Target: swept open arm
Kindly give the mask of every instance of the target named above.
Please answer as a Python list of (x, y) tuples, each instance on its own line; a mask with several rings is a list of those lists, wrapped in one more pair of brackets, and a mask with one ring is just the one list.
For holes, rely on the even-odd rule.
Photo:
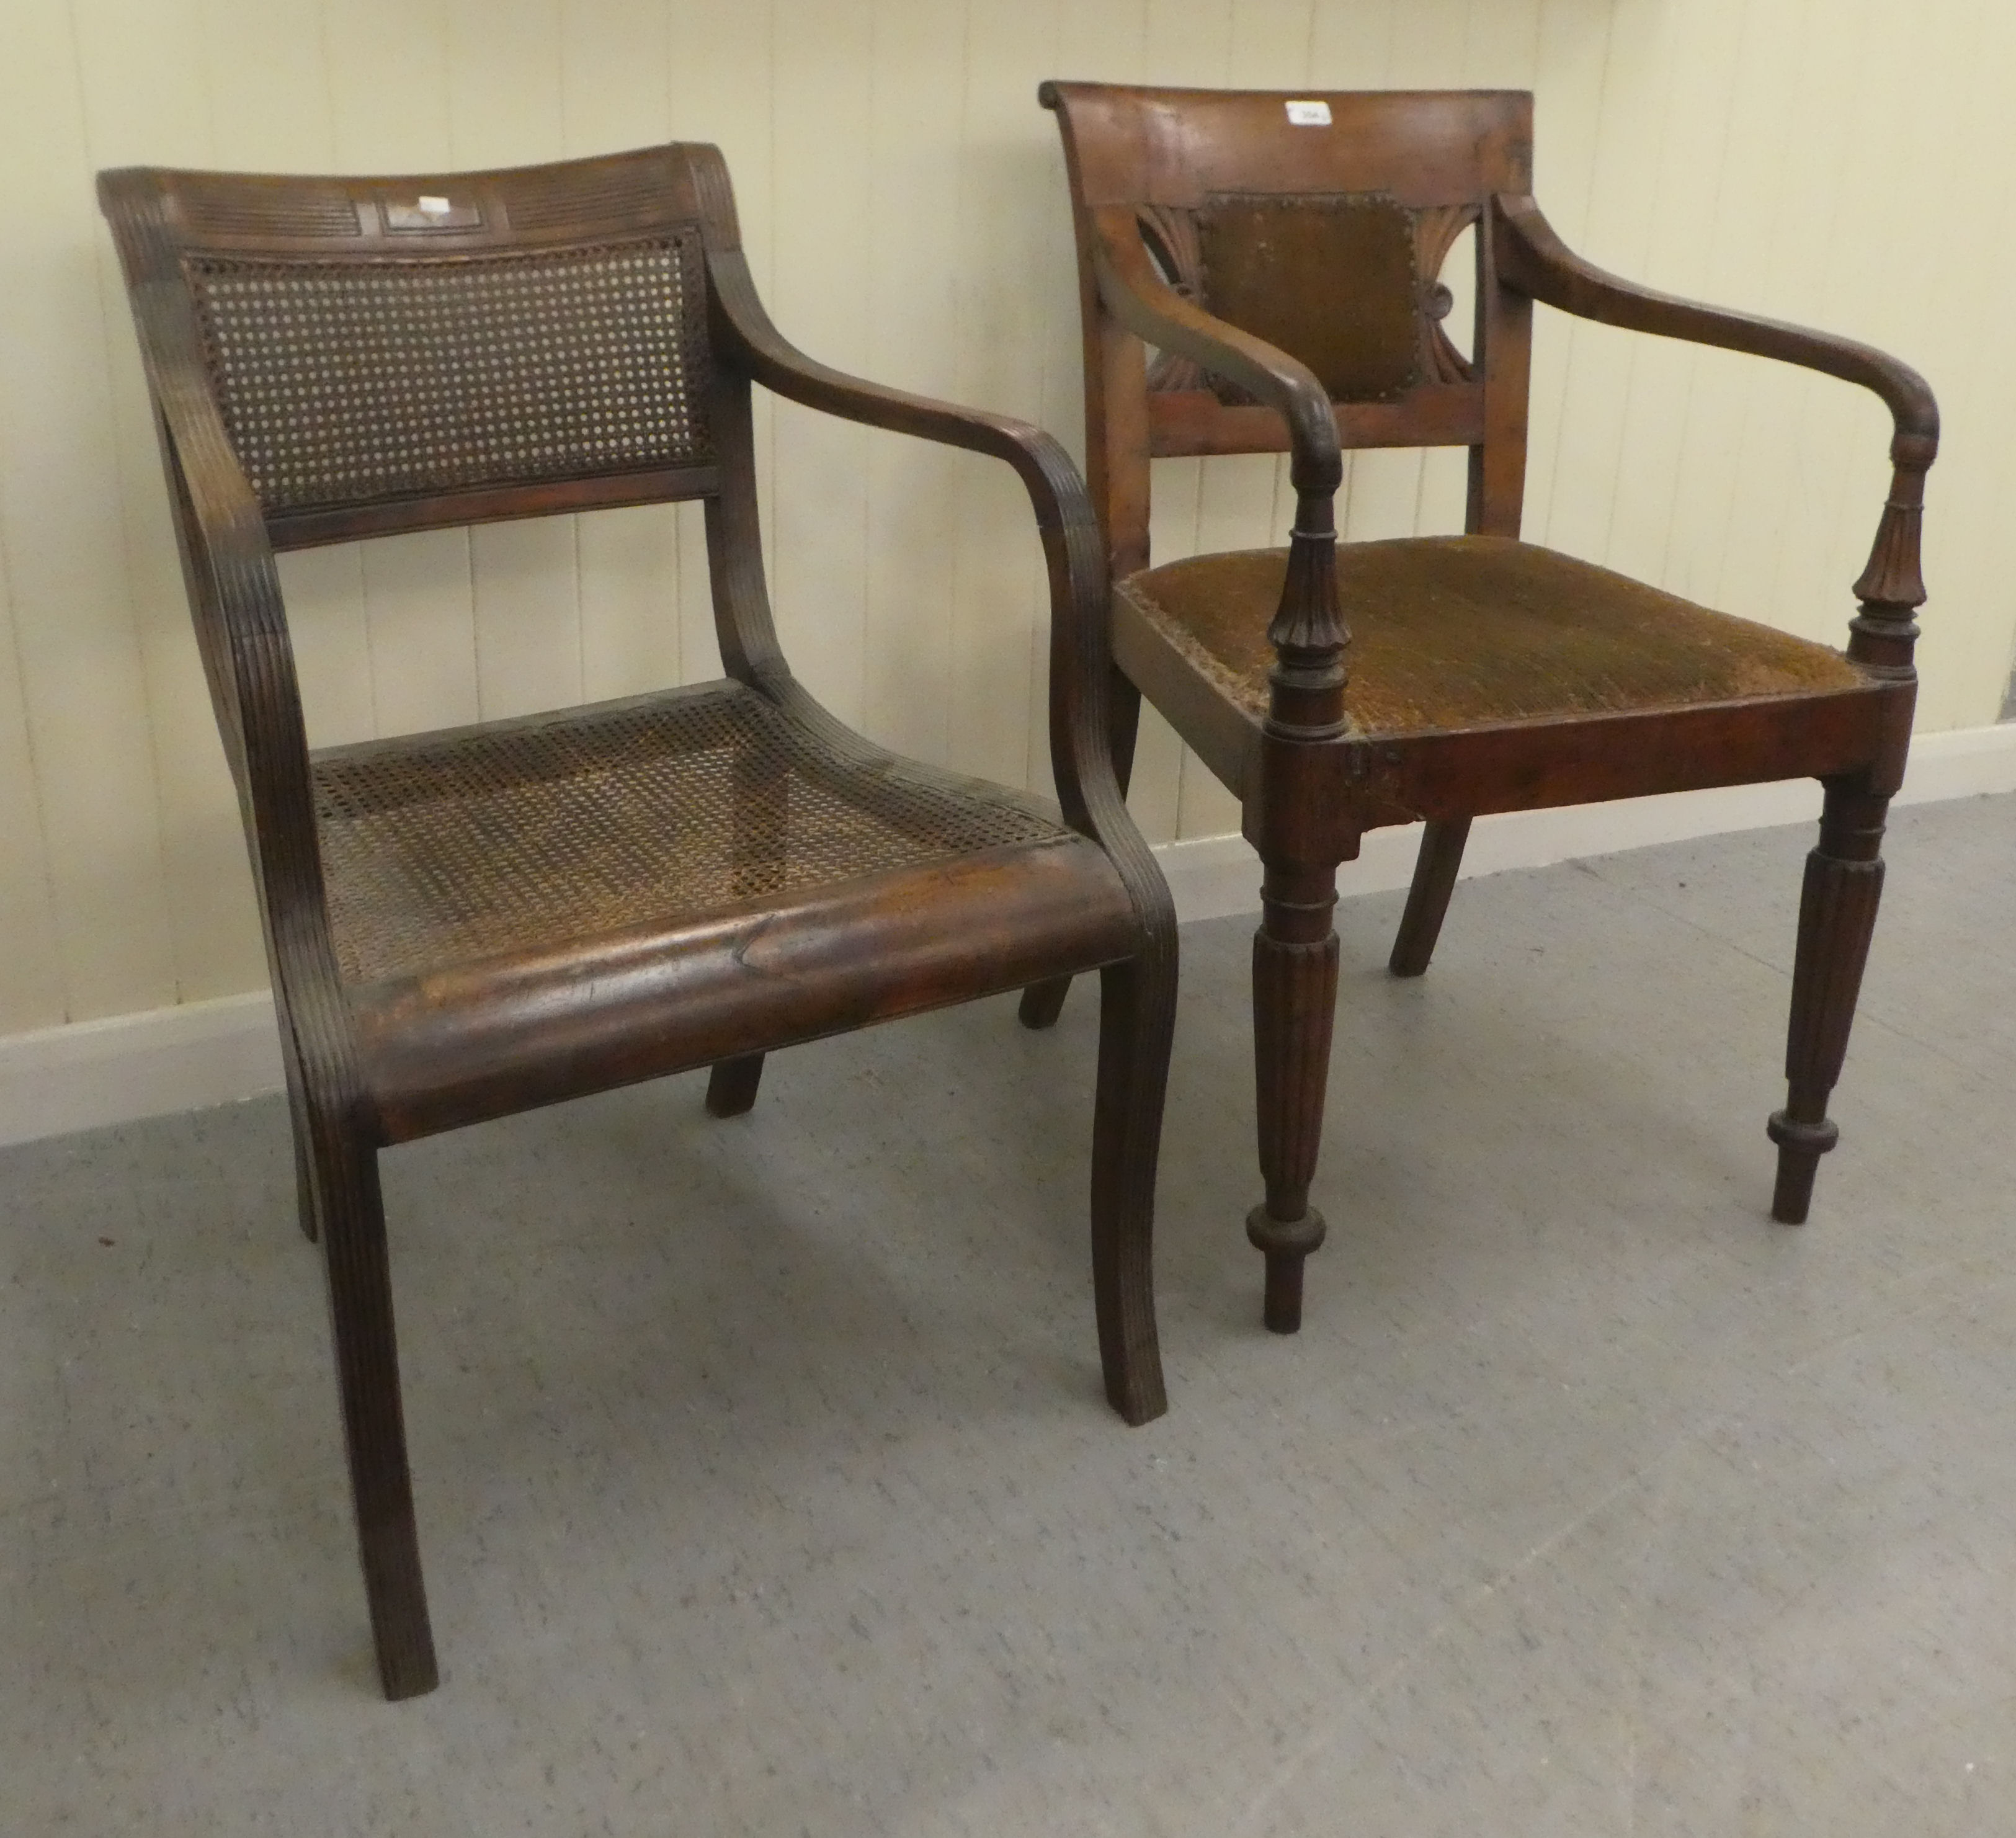
[[(182, 498), (185, 512), (175, 520), (203, 664), (240, 805), (268, 944), (290, 1106), (304, 1127), (323, 1128), (333, 1117), (361, 1120), (368, 1109), (351, 1023), (342, 1000), (318, 849), (308, 744), (279, 583), (261, 509), (192, 358), (140, 317), (156, 389), (158, 426), (170, 487)], [(311, 1231), (304, 1150), (297, 1141), (304, 1230)]]
[(334, 957), (324, 915), (307, 736), (279, 578), (260, 504), (229, 443), (212, 398), (187, 358), (163, 351), (154, 371), (164, 451), (175, 488), (185, 495), (190, 516), (176, 520), (201, 653), (228, 757), (247, 817), (247, 832), (277, 951), (312, 954), (333, 977)]
[(1578, 316), (1636, 330), (1778, 359), (1860, 384), (1880, 396), (1893, 413), (1898, 463), (1908, 454), (1928, 465), (1939, 436), (1938, 411), (1931, 391), (1914, 370), (1886, 354), (1859, 342), (1771, 319), (1685, 300), (1635, 284), (1594, 267), (1566, 246), (1531, 198), (1501, 196), (1495, 200), (1499, 277), (1533, 298)]
[(1579, 317), (1636, 330), (1777, 359), (1858, 383), (1878, 394), (1892, 412), (1893, 481), (1868, 566), (1854, 588), (1863, 611), (1851, 624), (1850, 655), (1874, 670), (1908, 676), (1917, 630), (1913, 613), (1926, 597), (1919, 562), (1924, 477), (1936, 455), (1940, 428), (1932, 391), (1914, 370), (1886, 354), (1859, 342), (1741, 312), (1695, 303), (1638, 286), (1594, 267), (1568, 249), (1530, 197), (1500, 196), (1494, 200), (1495, 256), (1500, 279), (1530, 297)]
[[(1060, 805), (1071, 825), (1097, 839), (1116, 858), (1147, 851), (1125, 810), (1112, 764), (1107, 714), (1108, 581), (1103, 541), (1087, 490), (1075, 466), (1053, 437), (1025, 423), (924, 397), (855, 378), (816, 361), (792, 346), (768, 318), (740, 250), (715, 248), (710, 256), (722, 354), (779, 394), (835, 416), (997, 457), (1013, 466), (1029, 494), (1048, 564), (1052, 606), (1049, 689), (1052, 763)], [(1143, 876), (1140, 894), (1147, 894), (1159, 876)]]

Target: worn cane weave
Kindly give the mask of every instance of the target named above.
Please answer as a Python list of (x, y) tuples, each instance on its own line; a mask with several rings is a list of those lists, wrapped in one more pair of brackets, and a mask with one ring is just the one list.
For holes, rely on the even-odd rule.
[(707, 463), (711, 457), (703, 406), (706, 361), (702, 260), (696, 233), (684, 232), (587, 247), (412, 260), (187, 257), (185, 264), (226, 427), (255, 492), (268, 512), (291, 512), (484, 486)]
[(877, 872), (920, 865), (991, 847), (1046, 843), (1070, 833), (1013, 794), (875, 755), (867, 762), (841, 759), (764, 698), (737, 685), (584, 709), (531, 723), (331, 751), (317, 757), (314, 769), (319, 836), (340, 968), (347, 982), (376, 981), (521, 951), (545, 951), (592, 938), (681, 922)]

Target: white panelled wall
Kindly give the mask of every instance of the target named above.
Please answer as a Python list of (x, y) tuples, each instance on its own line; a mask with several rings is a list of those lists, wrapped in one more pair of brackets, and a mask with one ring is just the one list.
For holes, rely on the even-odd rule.
[[(1914, 361), (1941, 392), (1948, 433), (1931, 487), (1921, 733), (1992, 724), (2008, 678), (2016, 617), (2003, 561), (2016, 349), (2003, 333), (2011, 177), (2002, 82), (2016, 63), (2016, 8), (1998, 0), (7, 0), (0, 20), (0, 1048), (8, 1036), (254, 991), (265, 976), (236, 815), (188, 628), (131, 329), (90, 184), (95, 167), (140, 162), (278, 170), (426, 170), (546, 160), (675, 137), (716, 140), (730, 160), (758, 280), (783, 329), (814, 355), (883, 380), (1028, 416), (1082, 452), (1075, 279), (1057, 134), (1034, 92), (1047, 76), (1301, 88), (1518, 86), (1538, 91), (1538, 195), (1569, 240), (1599, 262), (1656, 285), (1861, 336)], [(1830, 381), (1563, 322), (1542, 310), (1535, 363), (1528, 534), (1734, 611), (1838, 643), (1886, 481), (1887, 416), (1873, 399)], [(766, 404), (761, 431), (772, 585), (789, 654), (817, 694), (879, 739), (962, 769), (1042, 786), (1040, 556), (1006, 469)], [(625, 511), (308, 552), (283, 561), (312, 732), (325, 742), (465, 721), (717, 674), (697, 510)], [(1279, 463), (1267, 457), (1164, 464), (1155, 482), (1157, 553), (1280, 540), (1288, 505)], [(1460, 527), (1463, 459), (1360, 455), (1348, 475), (1347, 534), (1359, 538)], [(1150, 714), (1132, 800), (1153, 840), (1234, 829), (1232, 802)]]

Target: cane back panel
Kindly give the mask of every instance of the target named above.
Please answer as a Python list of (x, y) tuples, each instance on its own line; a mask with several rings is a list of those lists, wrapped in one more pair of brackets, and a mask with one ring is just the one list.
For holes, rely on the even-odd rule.
[(549, 167), (430, 177), (328, 179), (150, 171), (103, 174), (100, 185), (132, 279), (160, 282), (142, 310), (170, 360), (198, 365), (277, 546), (592, 505), (702, 495), (715, 488), (706, 256), (691, 170), (682, 147)]
[(380, 500), (549, 479), (705, 465), (712, 459), (704, 408), (707, 367), (703, 259), (697, 230), (600, 245), (419, 260), (186, 257), (208, 367), (234, 449), (268, 513), (325, 509)]

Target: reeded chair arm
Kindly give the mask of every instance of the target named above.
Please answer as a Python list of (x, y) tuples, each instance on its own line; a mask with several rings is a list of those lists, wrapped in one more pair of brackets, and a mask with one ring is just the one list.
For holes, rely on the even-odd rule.
[(328, 935), (316, 835), (308, 746), (279, 581), (260, 504), (231, 446), (208, 390), (187, 361), (163, 351), (153, 366), (162, 444), (172, 488), (185, 495), (189, 515), (175, 521), (185, 536), (182, 559), (214, 707), (236, 786), (275, 950), (290, 960), (316, 957), (333, 987), (333, 948)]
[(793, 347), (769, 318), (740, 252), (717, 250), (710, 256), (725, 356), (774, 392), (825, 413), (1002, 459), (1015, 468), (1031, 498), (1048, 566), (1052, 609), (1049, 710), (1052, 761), (1059, 800), (1068, 822), (1115, 853), (1124, 845), (1146, 852), (1126, 813), (1113, 768), (1107, 717), (1108, 638), (1107, 569), (1103, 540), (1085, 484), (1067, 455), (1053, 437), (1028, 423), (921, 397), (855, 378), (818, 362)]
[(1777, 321), (1687, 300), (1636, 285), (1597, 268), (1567, 247), (1530, 197), (1499, 195), (1492, 213), (1496, 267), (1501, 281), (1520, 292), (1574, 315), (1620, 327), (1773, 358), (1856, 383), (1879, 395), (1892, 412), (1893, 482), (1869, 566), (1853, 590), (1863, 604), (1863, 615), (1852, 622), (1850, 655), (1877, 668), (1908, 673), (1915, 630), (1911, 613), (1926, 598), (1918, 561), (1924, 476), (1936, 455), (1940, 424), (1931, 390), (1914, 370), (1886, 354), (1861, 343)]

